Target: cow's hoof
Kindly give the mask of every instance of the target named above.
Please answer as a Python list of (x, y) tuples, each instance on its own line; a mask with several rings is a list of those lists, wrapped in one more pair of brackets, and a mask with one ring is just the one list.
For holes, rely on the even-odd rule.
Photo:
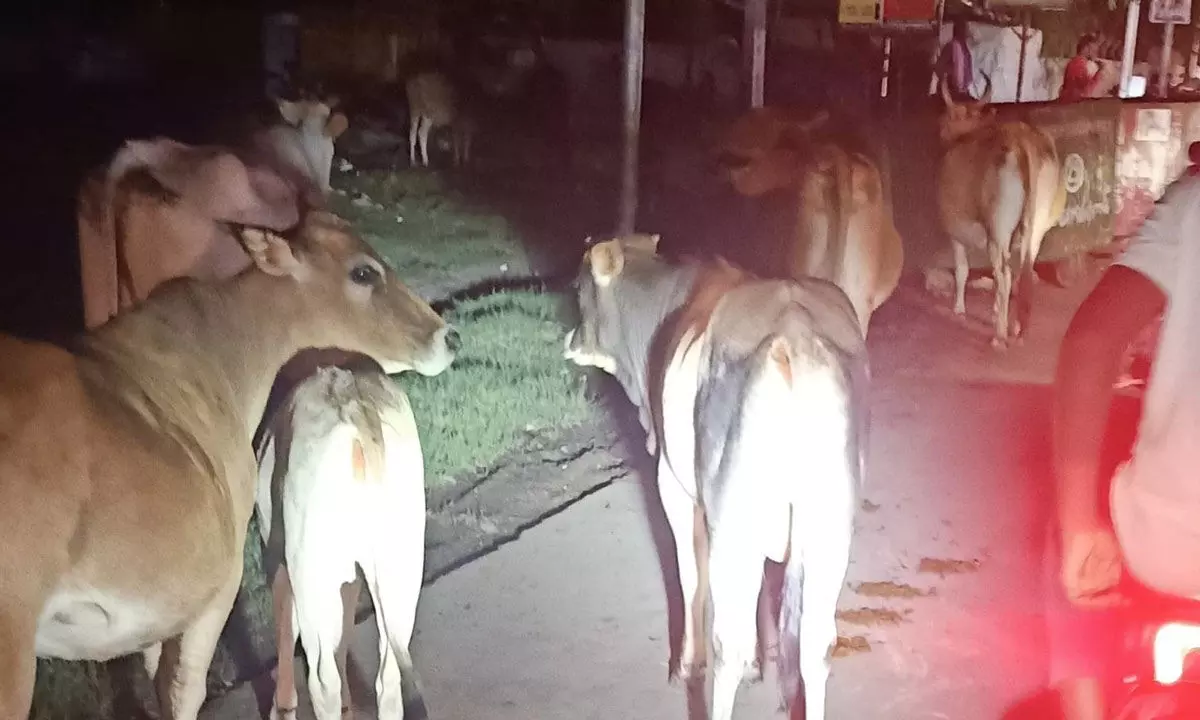
[(269, 720), (295, 720), (297, 716), (297, 708), (280, 709), (277, 705), (273, 704), (269, 716)]
[(763, 664), (760, 660), (756, 659), (747, 666), (743, 676), (743, 682), (750, 685), (756, 685), (762, 683), (765, 677)]
[(999, 351), (1003, 351), (1007, 349), (1007, 344), (1005, 340), (998, 338), (993, 337), (991, 341), (991, 346), (994, 350)]

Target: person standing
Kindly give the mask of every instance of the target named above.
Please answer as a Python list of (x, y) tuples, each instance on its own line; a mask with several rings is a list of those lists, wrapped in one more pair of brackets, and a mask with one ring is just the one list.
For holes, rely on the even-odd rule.
[(951, 40), (942, 47), (937, 63), (939, 79), (947, 88), (952, 99), (957, 103), (974, 99), (970, 91), (974, 73), (972, 59), (968, 44), (970, 33), (966, 21), (960, 18), (955, 20)]
[(1059, 100), (1068, 102), (1100, 96), (1112, 89), (1114, 79), (1111, 64), (1101, 60), (1098, 52), (1101, 41), (1100, 37), (1088, 32), (1079, 39), (1075, 56), (1066, 64), (1062, 87), (1059, 94)]

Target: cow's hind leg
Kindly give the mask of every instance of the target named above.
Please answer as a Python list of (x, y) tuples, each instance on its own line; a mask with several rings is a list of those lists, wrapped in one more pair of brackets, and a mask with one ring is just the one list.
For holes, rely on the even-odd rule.
[(799, 613), (799, 667), (805, 694), (805, 717), (814, 720), (825, 719), (826, 688), (830, 670), (831, 652), (837, 640), (836, 609), (848, 568), (853, 534), (855, 469), (848, 463), (838, 463), (841, 469), (834, 475), (828, 476), (822, 512), (797, 511), (797, 516), (803, 518), (793, 525), (793, 538), (802, 537), (802, 568), (797, 568), (789, 562), (787, 583), (794, 589), (800, 578), (796, 577), (798, 570), (802, 575), (799, 607), (793, 604), (788, 609), (792, 614)]
[(419, 115), (414, 113), (410, 115), (409, 128), (409, 163), (410, 167), (415, 167), (417, 163), (416, 155), (419, 133), (419, 128), (423, 118)]
[(342, 680), (342, 709), (343, 717), (352, 717), (352, 699), (350, 694), (349, 673), (347, 658), (349, 641), (355, 625), (355, 617), (359, 598), (363, 585), (356, 574), (355, 581), (343, 584), (341, 589), (343, 616), (343, 624), (342, 639), (337, 652), (338, 665), (340, 676)]
[(992, 346), (998, 349), (1004, 348), (1007, 343), (1009, 323), (1009, 310), (1012, 286), (1012, 269), (1004, 250), (997, 243), (989, 243), (989, 254), (995, 280), (993, 303), (994, 335), (992, 341)]
[(316, 720), (342, 720), (342, 684), (338, 664), (338, 655), (342, 640), (343, 612), (341, 590), (337, 583), (320, 582), (324, 577), (310, 577), (303, 567), (291, 567), (295, 590), (294, 599), (300, 635), (308, 660), (308, 686)]
[(379, 671), (375, 683), (379, 718), (403, 719), (405, 710), (403, 692), (404, 670), (411, 667), (409, 648), (413, 631), (423, 572), (423, 545), (419, 539), (415, 545), (410, 544), (378, 553), (372, 567), (363, 569), (375, 607), (379, 639)]
[(725, 533), (714, 537), (709, 561), (711, 594), (713, 609), (712, 639), (714, 654), (714, 673), (710, 720), (731, 720), (736, 696), (743, 679), (753, 676), (758, 641), (757, 615), (759, 592), (762, 586), (764, 555), (753, 546), (757, 536), (752, 532), (736, 532), (746, 527), (728, 526)]
[(699, 560), (707, 556), (697, 552), (697, 546), (703, 538), (703, 515), (692, 496), (688, 493), (672, 471), (664, 458), (660, 457), (658, 465), (658, 485), (660, 498), (675, 541), (678, 572), (683, 604), (683, 634), (677, 663), (672, 663), (669, 673), (669, 680), (679, 679), (685, 682), (702, 678), (707, 654), (704, 631), (706, 612), (705, 601), (707, 594), (707, 562), (702, 566)]
[(278, 662), (276, 676), (276, 690), (269, 720), (291, 720), (296, 717), (298, 702), (297, 688), (295, 682), (295, 650), (299, 626), (296, 614), (290, 578), (285, 565), (279, 565), (272, 586)]
[(424, 116), (418, 130), (419, 149), (422, 159), (422, 166), (426, 167), (430, 166), (429, 149), (428, 151), (429, 137), (433, 128), (433, 119)]
[(954, 314), (964, 315), (966, 311), (965, 304), (965, 293), (969, 269), (967, 253), (966, 248), (959, 242), (953, 241), (955, 268), (955, 285)]

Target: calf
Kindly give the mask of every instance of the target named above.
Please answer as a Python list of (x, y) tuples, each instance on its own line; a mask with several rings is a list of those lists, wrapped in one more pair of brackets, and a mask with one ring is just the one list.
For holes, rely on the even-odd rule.
[(349, 712), (350, 702), (346, 671), (346, 650), (360, 591), (355, 566), (361, 568), (373, 600), (380, 641), (380, 668), (375, 687), (380, 717), (404, 718), (404, 684), (412, 701), (421, 702), (409, 649), (423, 572), (425, 509), (423, 458), (413, 414), (404, 391), (376, 366), (353, 369), (323, 366), (296, 387), (267, 427), (260, 445), (257, 507), (274, 592), (279, 664), (273, 718), (294, 717), (297, 703), (293, 653), (297, 637), (302, 640), (309, 658), (309, 688), (317, 720), (332, 720)]
[(407, 81), (405, 87), (409, 110), (409, 135), (410, 165), (416, 166), (419, 148), (422, 166), (429, 166), (428, 139), (432, 130), (439, 127), (450, 127), (454, 166), (458, 166), (469, 162), (472, 140), (476, 130), (475, 121), (466, 110), (461, 94), (445, 74), (434, 71), (417, 73)]
[[(1019, 341), (1029, 323), (1034, 267), (1044, 234), (1059, 220), (1067, 197), (1054, 140), (1042, 130), (1022, 121), (997, 121), (994, 109), (988, 107), (991, 91), (990, 77), (981, 101), (956, 103), (943, 86), (944, 113), (940, 119), (940, 133), (944, 149), (938, 184), (939, 208), (942, 222), (951, 240), (955, 264), (955, 284), (954, 313), (965, 315), (965, 289), (969, 271), (967, 249), (987, 250), (995, 282), (993, 309), (994, 332), (991, 345), (1000, 350), (1011, 340)], [(1010, 313), (1010, 305), (1016, 303), (1015, 313)]]
[(578, 364), (596, 366), (616, 376), (634, 403), (648, 410), (658, 441), (657, 485), (675, 540), (685, 619), (681, 652), (670, 676), (702, 682), (707, 649), (704, 605), (711, 596), (715, 664), (710, 720), (730, 720), (737, 690), (756, 660), (756, 613), (765, 558), (785, 564), (778, 659), (784, 704), (791, 709), (803, 679), (805, 718), (824, 719), (830, 650), (836, 639), (835, 610), (848, 565), (856, 499), (863, 472), (867, 362), (864, 338), (851, 303), (837, 285), (816, 279), (764, 281), (722, 262), (674, 265), (656, 255), (657, 236), (633, 236), (600, 242), (587, 252), (576, 281), (581, 321), (566, 337), (565, 357)]

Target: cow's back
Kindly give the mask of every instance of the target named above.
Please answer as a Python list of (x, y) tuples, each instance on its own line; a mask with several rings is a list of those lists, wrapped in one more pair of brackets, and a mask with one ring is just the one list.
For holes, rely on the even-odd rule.
[(457, 107), (456, 93), (448, 78), (440, 72), (424, 72), (410, 78), (406, 84), (406, 91), (411, 117), (428, 117), (434, 126), (449, 125), (455, 118)]
[[(728, 292), (714, 311), (706, 338), (709, 348), (701, 373), (695, 411), (697, 478), (702, 493), (717, 494), (728, 480), (724, 473), (794, 463), (795, 443), (803, 437), (782, 444), (773, 440), (795, 431), (797, 407), (788, 390), (798, 378), (816, 373), (833, 379), (838, 388), (833, 402), (853, 407), (853, 389), (845, 385), (855, 380), (858, 366), (866, 362), (866, 346), (853, 304), (836, 284), (812, 278), (799, 281), (755, 281)], [(784, 378), (772, 353), (779, 340), (790, 350), (790, 375)], [(751, 433), (754, 458), (739, 452)]]
[[(832, 282), (839, 286), (851, 300), (864, 327), (875, 309), (888, 299), (898, 284), (903, 267), (902, 241), (889, 210), (882, 175), (870, 157), (831, 145), (826, 151), (828, 157), (827, 170), (816, 166), (807, 168), (801, 191), (801, 213), (792, 249), (791, 275), (795, 278), (813, 277)], [(837, 181), (836, 175), (843, 175), (844, 181)]]

